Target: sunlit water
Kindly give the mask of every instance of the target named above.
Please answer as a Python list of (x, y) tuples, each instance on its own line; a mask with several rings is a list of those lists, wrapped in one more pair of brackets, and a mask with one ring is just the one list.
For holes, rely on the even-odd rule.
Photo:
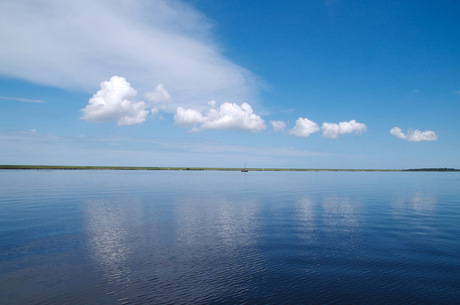
[(307, 303), (404, 303), (449, 304), (460, 303), (460, 173), (366, 172), (251, 172), (179, 171), (92, 171), (2, 170), (0, 177), (0, 304), (43, 304), (244, 303), (254, 304)]

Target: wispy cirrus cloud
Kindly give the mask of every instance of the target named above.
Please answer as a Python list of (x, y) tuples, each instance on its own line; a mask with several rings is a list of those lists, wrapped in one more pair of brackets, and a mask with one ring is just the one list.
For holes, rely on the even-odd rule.
[(16, 97), (0, 97), (0, 100), (5, 100), (21, 102), (26, 103), (46, 103), (46, 101), (35, 99), (31, 99)]
[(402, 129), (396, 126), (397, 127), (393, 127), (390, 131), (390, 134), (398, 138), (406, 140), (411, 142), (430, 141), (435, 141), (439, 138), (438, 137), (434, 131), (428, 130), (424, 131), (409, 129), (405, 134), (402, 130)]
[(219, 141), (206, 141), (202, 140), (182, 141), (165, 138), (135, 138), (123, 136), (114, 136), (103, 138), (89, 136), (66, 137), (49, 134), (43, 134), (34, 130), (23, 130), (25, 131), (0, 132), (0, 159), (7, 164), (87, 165), (130, 166), (184, 166), (237, 167), (242, 166), (242, 160), (247, 160), (251, 166), (261, 166), (268, 163), (272, 167), (281, 167), (287, 163), (293, 165), (292, 160), (303, 160), (313, 158), (321, 160), (333, 157), (346, 157), (319, 151), (312, 151), (291, 147), (284, 147), (276, 145), (259, 147), (255, 145), (234, 145)]
[[(220, 46), (213, 37), (211, 24), (206, 17), (182, 1), (150, 0), (103, 0), (99, 1), (83, 0), (53, 1), (42, 0), (30, 1), (5, 0), (0, 2), (0, 39), (2, 43), (0, 50), (0, 75), (22, 79), (42, 84), (91, 92), (97, 89), (98, 84), (114, 75), (121, 75), (130, 80), (136, 90), (147, 92), (152, 90), (152, 83), (160, 83), (167, 87), (176, 102), (182, 105), (206, 107), (206, 102), (213, 99), (240, 102), (254, 100), (260, 87), (261, 83), (257, 76), (228, 59), (222, 54)], [(174, 111), (176, 107), (171, 107), (169, 111)], [(153, 99), (159, 98), (154, 94)]]

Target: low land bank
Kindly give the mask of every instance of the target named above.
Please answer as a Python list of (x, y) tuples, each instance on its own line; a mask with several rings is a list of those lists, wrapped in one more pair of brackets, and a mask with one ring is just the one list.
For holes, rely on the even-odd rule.
[[(0, 165), (0, 169), (22, 169), (37, 170), (41, 169), (50, 170), (196, 170), (232, 171), (239, 171), (243, 168), (219, 168), (197, 167), (152, 167), (108, 166), (66, 166), (44, 165)], [(460, 171), (460, 170), (452, 168), (429, 168), (407, 169), (323, 169), (301, 168), (247, 168), (248, 171), (366, 171), (391, 172), (414, 171), (423, 171), (430, 172), (428, 171), (445, 172)]]

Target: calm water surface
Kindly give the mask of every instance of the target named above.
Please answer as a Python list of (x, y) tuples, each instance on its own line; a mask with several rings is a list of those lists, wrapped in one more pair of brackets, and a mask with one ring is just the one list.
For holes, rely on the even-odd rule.
[(460, 173), (296, 172), (131, 171), (104, 171), (0, 170), (0, 304), (46, 304), (243, 303), (256, 304), (311, 303), (460, 304)]

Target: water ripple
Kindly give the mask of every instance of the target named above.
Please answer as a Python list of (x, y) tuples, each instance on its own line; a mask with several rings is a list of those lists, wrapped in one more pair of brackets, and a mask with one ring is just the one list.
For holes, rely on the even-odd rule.
[(454, 303), (460, 299), (459, 273), (460, 199), (457, 176), (447, 176), (400, 173), (253, 173), (243, 176), (238, 173), (227, 172), (33, 171), (0, 171), (0, 178), (5, 181), (0, 192), (0, 295), (4, 304), (87, 304), (185, 304), (236, 303), (240, 304), (357, 303), (391, 304)]

